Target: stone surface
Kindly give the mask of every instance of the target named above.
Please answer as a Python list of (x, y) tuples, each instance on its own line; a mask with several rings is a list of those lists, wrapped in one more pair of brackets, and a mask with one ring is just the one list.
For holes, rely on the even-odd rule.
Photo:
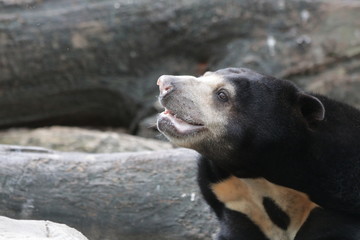
[(157, 139), (166, 140), (167, 141), (165, 137), (161, 134), (159, 132), (157, 129), (157, 118), (160, 112), (164, 111), (164, 106), (163, 108), (159, 102), (160, 101), (155, 101), (153, 105), (153, 107), (156, 111), (157, 113), (140, 120), (137, 124), (135, 131), (132, 132), (139, 136), (147, 138), (153, 138)]
[(91, 240), (184, 240), (208, 240), (217, 229), (217, 224), (214, 216), (200, 195), (196, 181), (197, 153), (191, 150), (181, 149), (132, 153), (94, 154), (56, 152), (40, 148), (0, 145), (0, 215), (18, 219), (45, 219), (66, 224), (79, 230)]
[(306, 1), (262, 0), (160, 0), (155, 3), (151, 0), (105, 0), (99, 1), (77, 0), (42, 1), (34, 0), (0, 0), (0, 127), (53, 124), (121, 126), (136, 129), (140, 121), (155, 112), (152, 103), (158, 92), (155, 80), (162, 74), (183, 74), (198, 75), (206, 71), (230, 66), (251, 68), (260, 72), (295, 81), (307, 90), (323, 93), (358, 106), (360, 102), (360, 41), (358, 14), (360, 10), (360, 2), (355, 0)]
[(6, 217), (0, 216), (0, 239), (7, 240), (88, 240), (85, 236), (76, 230), (67, 226), (63, 224), (55, 223), (50, 221), (38, 220), (19, 220), (11, 219)]
[(158, 115), (159, 114), (157, 114), (148, 117), (139, 122), (138, 130), (136, 133), (137, 136), (139, 136), (147, 138), (158, 138), (165, 139), (165, 137), (159, 133), (158, 129), (157, 131), (156, 123)]
[(12, 129), (0, 131), (0, 144), (4, 144), (28, 146), (39, 146), (59, 151), (77, 152), (100, 153), (123, 152), (133, 152), (153, 150), (162, 150), (174, 148), (170, 143), (163, 141), (138, 137), (123, 133), (119, 133), (112, 131), (102, 131), (98, 130), (73, 127), (66, 127), (54, 126), (54, 127), (31, 129)]

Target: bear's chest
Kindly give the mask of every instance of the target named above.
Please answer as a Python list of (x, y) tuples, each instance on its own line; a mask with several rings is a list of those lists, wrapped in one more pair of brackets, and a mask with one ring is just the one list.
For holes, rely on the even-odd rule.
[(287, 240), (294, 239), (296, 234), (309, 215), (311, 211), (316, 205), (304, 194), (300, 192), (284, 187), (273, 184), (263, 178), (251, 179), (242, 179), (232, 176), (220, 182), (210, 184), (210, 188), (218, 200), (223, 203), (226, 208), (246, 215), (260, 230), (269, 240)]

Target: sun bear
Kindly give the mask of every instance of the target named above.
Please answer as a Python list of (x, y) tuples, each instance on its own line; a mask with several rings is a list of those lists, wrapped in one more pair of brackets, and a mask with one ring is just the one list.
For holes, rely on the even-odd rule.
[(211, 207), (219, 220), (220, 230), (217, 240), (259, 239), (284, 240), (290, 239), (301, 240), (351, 240), (360, 239), (360, 111), (350, 106), (320, 95), (307, 93), (291, 82), (260, 74), (245, 68), (229, 68), (207, 73), (200, 77), (163, 75), (157, 81), (160, 91), (159, 100), (165, 109), (158, 117), (157, 127), (170, 141), (179, 146), (194, 149), (200, 153), (198, 172), (198, 183), (205, 200)]

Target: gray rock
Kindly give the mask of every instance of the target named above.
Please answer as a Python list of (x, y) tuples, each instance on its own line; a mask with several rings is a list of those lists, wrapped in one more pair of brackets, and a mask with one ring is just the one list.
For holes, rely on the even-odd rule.
[(30, 146), (38, 146), (60, 151), (98, 153), (125, 152), (133, 152), (153, 150), (163, 150), (173, 148), (171, 144), (167, 142), (133, 136), (123, 133), (117, 133), (113, 131), (103, 131), (72, 127), (65, 127), (55, 126), (55, 127), (32, 129), (12, 129), (0, 131), (0, 143), (3, 144)]
[(45, 219), (66, 224), (77, 229), (90, 239), (95, 240), (184, 240), (208, 240), (217, 229), (217, 223), (214, 216), (200, 195), (196, 181), (197, 153), (191, 150), (181, 149), (132, 153), (94, 154), (56, 152), (39, 148), (0, 145), (0, 215), (18, 219)]
[(161, 135), (157, 129), (156, 124), (157, 119), (158, 115), (156, 114), (157, 115), (153, 115), (142, 120), (139, 124), (137, 134), (139, 136), (147, 138), (152, 138), (165, 139), (163, 135)]
[(157, 113), (140, 120), (138, 124), (137, 125), (137, 130), (133, 132), (135, 132), (137, 136), (141, 136), (141, 137), (158, 139), (167, 141), (165, 137), (161, 134), (159, 132), (157, 129), (157, 121), (158, 113), (162, 112), (164, 109), (159, 102), (160, 101), (155, 101), (153, 105), (153, 109), (155, 109)]
[(360, 22), (358, 18), (360, 3), (354, 0), (342, 1), (302, 0), (296, 1), (274, 0), (267, 1), (263, 0), (162, 0), (158, 1), (146, 0), (91, 1), (83, 0), (73, 1), (1, 0), (0, 5), (0, 88), (0, 127), (51, 124), (102, 125), (122, 126), (136, 129), (140, 120), (155, 113), (152, 103), (158, 92), (155, 81), (161, 74), (183, 74), (198, 75), (209, 69), (213, 70), (229, 66), (248, 67), (263, 73), (295, 81), (306, 89), (326, 94), (359, 107), (360, 51)]
[(6, 217), (0, 216), (0, 239), (7, 240), (64, 240), (87, 240), (87, 238), (78, 231), (63, 224), (55, 223), (50, 221), (38, 220), (19, 220), (11, 219)]
[(264, 9), (258, 8), (261, 13), (252, 28), (243, 38), (231, 40), (228, 44), (223, 58), (213, 65), (214, 68), (221, 68), (229, 66), (245, 66), (269, 75), (294, 81), (306, 90), (323, 94), (355, 106), (360, 107), (360, 57), (360, 21), (353, 19), (360, 10), (360, 4), (357, 0), (344, 2), (340, 1), (310, 1), (306, 2), (298, 1), (277, 1), (285, 5), (278, 5), (263, 2), (269, 15), (263, 13)]

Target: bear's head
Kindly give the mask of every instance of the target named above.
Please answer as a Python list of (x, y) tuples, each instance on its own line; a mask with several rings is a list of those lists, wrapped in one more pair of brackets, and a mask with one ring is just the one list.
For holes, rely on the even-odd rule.
[(247, 165), (254, 159), (259, 159), (259, 154), (271, 154), (275, 148), (295, 148), (302, 145), (307, 140), (306, 135), (310, 133), (325, 116), (325, 108), (319, 99), (302, 91), (291, 82), (262, 75), (245, 68), (228, 68), (212, 72), (208, 72), (200, 77), (163, 75), (158, 80), (160, 91), (159, 100), (166, 110), (159, 115), (157, 125), (158, 129), (172, 142), (179, 146), (195, 149), (203, 155), (215, 161), (222, 161), (222, 165), (228, 168), (237, 168), (242, 165)]

